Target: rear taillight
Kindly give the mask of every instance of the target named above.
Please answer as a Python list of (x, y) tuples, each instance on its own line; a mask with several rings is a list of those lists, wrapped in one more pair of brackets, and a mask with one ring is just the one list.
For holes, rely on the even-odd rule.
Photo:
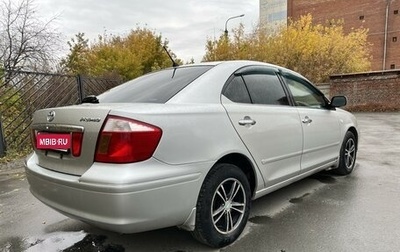
[(108, 116), (99, 135), (97, 142), (95, 157), (95, 162), (118, 163), (128, 163), (146, 160), (152, 156), (159, 143), (162, 133), (161, 129), (155, 126), (142, 122), (126, 118), (114, 116)]
[(82, 144), (83, 134), (82, 132), (73, 132), (72, 135), (72, 142), (71, 151), (73, 156), (78, 157), (81, 155)]

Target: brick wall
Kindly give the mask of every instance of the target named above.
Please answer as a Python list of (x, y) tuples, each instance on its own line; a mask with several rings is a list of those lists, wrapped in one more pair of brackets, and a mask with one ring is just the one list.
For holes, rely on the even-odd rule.
[(400, 70), (391, 70), (387, 71), (339, 75), (334, 75), (330, 77), (330, 96), (337, 95), (345, 95), (348, 99), (348, 104), (346, 109), (353, 111), (400, 111)]
[[(315, 23), (320, 23), (325, 24), (327, 20), (336, 19), (344, 19), (344, 29), (346, 33), (350, 32), (353, 28), (369, 28), (368, 42), (371, 43), (372, 67), (373, 71), (393, 68), (400, 69), (400, 0), (333, 0), (288, 0), (288, 16), (295, 20), (304, 15), (311, 13), (314, 19)], [(388, 25), (387, 36), (385, 36), (386, 11), (387, 6), (389, 6), (387, 19)], [(383, 67), (384, 58), (384, 53), (385, 37), (387, 38), (386, 43), (387, 49), (386, 54), (385, 67)]]

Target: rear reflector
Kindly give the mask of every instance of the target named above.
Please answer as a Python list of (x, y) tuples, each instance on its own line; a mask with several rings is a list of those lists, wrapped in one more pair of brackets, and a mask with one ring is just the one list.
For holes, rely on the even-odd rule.
[(114, 116), (108, 116), (100, 133), (97, 143), (95, 157), (95, 162), (116, 163), (127, 163), (143, 161), (151, 157), (157, 147), (162, 135), (161, 129), (155, 126), (142, 122), (126, 118)]

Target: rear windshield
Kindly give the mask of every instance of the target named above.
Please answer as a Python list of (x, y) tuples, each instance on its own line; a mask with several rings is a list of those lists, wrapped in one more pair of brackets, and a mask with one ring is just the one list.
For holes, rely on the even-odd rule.
[(165, 103), (176, 94), (194, 80), (214, 66), (189, 66), (187, 67), (171, 68), (148, 74), (132, 80), (118, 86), (98, 96), (99, 101), (102, 103)]

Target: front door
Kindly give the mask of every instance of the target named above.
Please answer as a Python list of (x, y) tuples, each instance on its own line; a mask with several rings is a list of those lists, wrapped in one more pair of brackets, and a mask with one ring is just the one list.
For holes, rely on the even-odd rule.
[(309, 83), (303, 80), (288, 76), (284, 76), (285, 80), (292, 94), (296, 106), (299, 112), (304, 137), (303, 142), (303, 154), (301, 162), (302, 173), (323, 166), (328, 166), (332, 164), (337, 160), (340, 148), (340, 127), (338, 119), (336, 115), (336, 110), (327, 108), (327, 101), (322, 94), (313, 86)]

